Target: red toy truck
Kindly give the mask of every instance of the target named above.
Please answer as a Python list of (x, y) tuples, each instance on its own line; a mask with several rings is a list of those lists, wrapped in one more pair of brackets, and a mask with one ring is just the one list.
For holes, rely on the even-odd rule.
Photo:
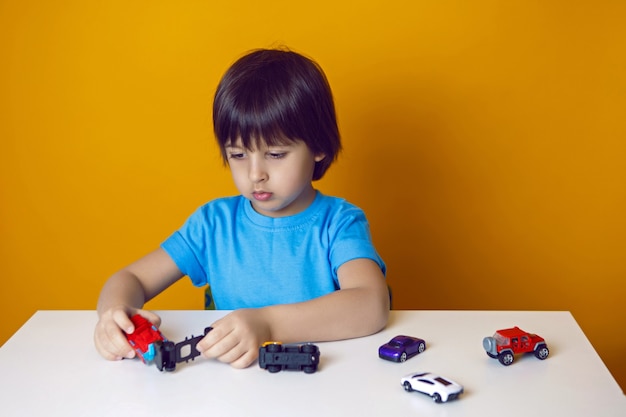
[(485, 337), (483, 340), (483, 346), (488, 356), (499, 360), (501, 364), (508, 366), (513, 363), (515, 354), (533, 352), (537, 358), (543, 360), (547, 358), (549, 354), (549, 350), (544, 339), (538, 335), (525, 332), (516, 326), (516, 327), (496, 331), (492, 337)]
[(204, 335), (186, 337), (184, 341), (177, 343), (172, 342), (166, 339), (156, 326), (140, 315), (135, 315), (130, 318), (135, 327), (134, 333), (126, 334), (128, 342), (138, 354), (142, 361), (146, 364), (154, 361), (159, 371), (164, 371), (173, 372), (176, 368), (176, 364), (185, 361), (193, 360), (201, 354), (197, 349), (197, 343), (213, 329), (210, 327), (205, 328)]

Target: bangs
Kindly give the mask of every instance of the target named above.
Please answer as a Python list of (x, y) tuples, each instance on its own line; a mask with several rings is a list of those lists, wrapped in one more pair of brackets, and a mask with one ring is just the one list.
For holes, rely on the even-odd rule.
[(218, 141), (222, 144), (240, 142), (245, 149), (252, 149), (263, 143), (269, 146), (276, 146), (293, 142), (299, 139), (298, 129), (294, 126), (295, 119), (294, 115), (290, 114), (289, 105), (284, 100), (280, 100), (263, 86), (257, 85), (253, 86), (244, 86), (237, 95), (233, 95), (227, 100), (222, 100), (222, 108), (217, 108), (214, 117), (215, 131)]

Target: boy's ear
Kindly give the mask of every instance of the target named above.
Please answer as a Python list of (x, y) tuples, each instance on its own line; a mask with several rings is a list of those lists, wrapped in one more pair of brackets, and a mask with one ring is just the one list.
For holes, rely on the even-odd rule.
[(326, 158), (326, 154), (322, 153), (315, 155), (314, 160), (315, 162), (319, 162)]

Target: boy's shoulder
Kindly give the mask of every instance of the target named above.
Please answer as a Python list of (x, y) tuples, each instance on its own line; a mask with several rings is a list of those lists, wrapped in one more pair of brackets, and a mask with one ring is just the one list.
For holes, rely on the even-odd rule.
[(350, 202), (344, 198), (340, 197), (327, 195), (320, 192), (318, 192), (318, 196), (322, 202), (322, 204), (336, 208), (341, 209), (356, 209), (360, 210), (360, 208), (354, 204)]
[(350, 217), (357, 217), (364, 216), (364, 213), (362, 209), (344, 198), (335, 196), (329, 196), (318, 192), (319, 205), (324, 208), (322, 210), (326, 212), (326, 215), (334, 218), (347, 216)]
[(209, 201), (198, 207), (195, 214), (205, 216), (212, 216), (221, 214), (226, 215), (230, 215), (238, 210), (242, 208), (242, 203), (246, 201), (244, 197), (240, 195), (236, 196), (219, 197)]
[(230, 207), (238, 207), (245, 198), (241, 195), (236, 195), (232, 196), (219, 197), (208, 201), (201, 206), (201, 208), (205, 207), (209, 208)]

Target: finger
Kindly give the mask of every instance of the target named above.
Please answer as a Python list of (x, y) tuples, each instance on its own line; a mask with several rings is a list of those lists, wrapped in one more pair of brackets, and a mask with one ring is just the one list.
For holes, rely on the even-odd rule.
[(258, 357), (258, 349), (251, 349), (253, 350), (248, 350), (242, 355), (236, 359), (230, 362), (231, 366), (238, 369), (242, 369), (246, 368), (250, 366), (255, 362)]
[(220, 361), (226, 363), (232, 364), (233, 362), (237, 360), (246, 353), (246, 348), (240, 343), (238, 343), (226, 350), (220, 354), (215, 354), (215, 358)]
[(113, 321), (118, 328), (122, 330), (128, 334), (134, 333), (135, 327), (129, 316), (129, 314), (123, 310), (117, 310), (113, 312), (112, 317)]
[(231, 361), (227, 360), (223, 360), (222, 357), (234, 349), (239, 345), (240, 341), (230, 332), (226, 337), (222, 338), (215, 343), (211, 345), (208, 349), (206, 349), (201, 353), (207, 358), (217, 358), (222, 361), (229, 362)]
[(232, 328), (224, 327), (216, 327), (217, 322), (211, 325), (212, 330), (199, 341), (196, 347), (198, 351), (202, 353), (210, 349), (215, 345), (220, 342), (230, 334), (233, 330)]
[(137, 310), (136, 314), (139, 314), (145, 318), (153, 324), (158, 328), (160, 327), (161, 323), (161, 318), (155, 313), (151, 311), (147, 310)]
[(113, 320), (109, 320), (104, 323), (104, 330), (105, 336), (102, 341), (104, 342), (104, 347), (116, 355), (126, 358), (134, 358), (136, 354), (134, 350), (130, 345), (126, 336), (126, 334), (132, 334), (135, 330), (132, 322), (126, 314), (120, 311), (113, 314)]
[[(112, 360), (118, 360), (124, 357), (133, 357), (135, 352), (131, 353), (132, 349), (125, 339), (120, 329), (115, 326), (114, 327), (118, 335), (111, 336), (110, 330), (107, 329), (107, 325), (103, 323), (99, 323), (94, 334), (94, 340), (97, 350), (105, 359)], [(121, 339), (123, 340), (115, 342), (117, 337), (123, 338)]]
[(94, 341), (97, 352), (104, 358), (107, 360), (119, 360), (123, 358), (121, 356), (116, 354), (108, 349), (104, 347), (104, 343), (101, 340), (99, 333), (96, 331), (94, 334)]

